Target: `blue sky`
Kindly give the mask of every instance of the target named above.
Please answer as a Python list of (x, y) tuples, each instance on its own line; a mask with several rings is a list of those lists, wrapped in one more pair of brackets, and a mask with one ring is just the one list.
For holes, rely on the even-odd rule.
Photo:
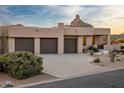
[(17, 5), (3, 6), (1, 4), (0, 9), (0, 19), (4, 19), (8, 20), (11, 24), (23, 24), (29, 26), (47, 27), (50, 27), (57, 26), (58, 21), (59, 22), (63, 22), (66, 24), (70, 24), (70, 23), (74, 18), (76, 14), (79, 14), (82, 20), (86, 22), (90, 23), (95, 27), (109, 27), (113, 30), (112, 31), (113, 34), (118, 33), (123, 33), (124, 31), (124, 6), (109, 6), (91, 5), (73, 6), (72, 5), (70, 6), (64, 5), (66, 6), (55, 6), (51, 5), (47, 6), (43, 5), (39, 6), (35, 5), (34, 7), (33, 5), (27, 6), (21, 6)]

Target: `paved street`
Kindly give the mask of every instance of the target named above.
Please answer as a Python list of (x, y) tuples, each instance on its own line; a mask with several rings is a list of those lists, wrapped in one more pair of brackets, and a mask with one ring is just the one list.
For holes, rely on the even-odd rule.
[(106, 72), (104, 73), (92, 75), (77, 77), (78, 78), (73, 78), (64, 80), (51, 83), (45, 84), (41, 84), (33, 86), (30, 87), (37, 88), (123, 88), (124, 86), (124, 70), (118, 70), (116, 71)]

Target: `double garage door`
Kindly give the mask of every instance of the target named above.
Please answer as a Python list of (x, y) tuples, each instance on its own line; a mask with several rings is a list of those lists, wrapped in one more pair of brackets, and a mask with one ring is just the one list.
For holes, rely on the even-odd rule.
[[(58, 50), (57, 44), (58, 46), (57, 41), (58, 43), (57, 38), (41, 38), (40, 41), (40, 53), (43, 54), (56, 54)], [(34, 38), (15, 38), (15, 50), (18, 51), (28, 51), (34, 53)], [(73, 38), (69, 39), (71, 38), (65, 38), (64, 41), (64, 53), (77, 53), (77, 39), (71, 39)]]
[[(57, 41), (58, 43), (57, 39), (52, 39), (54, 38), (48, 39), (43, 39), (45, 38), (41, 39), (40, 40), (40, 53), (43, 54), (48, 54), (46, 53), (50, 54), (57, 53), (58, 49), (57, 44), (58, 46)], [(72, 39), (68, 38), (70, 39), (67, 38), (65, 39), (64, 40), (64, 53), (77, 53), (77, 39), (73, 38), (75, 39), (70, 38)]]
[[(40, 53), (42, 54), (46, 54), (57, 53), (57, 39), (55, 38), (48, 38), (50, 39), (45, 38), (41, 38), (40, 41)], [(18, 51), (28, 51), (34, 53), (34, 38), (15, 38), (15, 50)]]

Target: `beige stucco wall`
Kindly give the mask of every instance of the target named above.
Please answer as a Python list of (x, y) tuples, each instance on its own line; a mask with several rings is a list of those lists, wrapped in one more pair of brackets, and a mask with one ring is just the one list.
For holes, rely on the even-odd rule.
[(69, 27), (64, 29), (64, 34), (67, 35), (93, 35), (94, 34), (93, 31), (94, 33), (93, 29), (94, 28), (88, 27), (90, 28), (77, 27)]
[(111, 45), (104, 45), (104, 49), (108, 50), (119, 49), (120, 49), (120, 46), (124, 46), (124, 43), (119, 43), (121, 44)]
[(94, 28), (93, 32), (94, 30), (93, 34), (94, 32), (94, 35), (106, 35), (110, 34), (110, 28)]
[(15, 39), (13, 38), (8, 38), (8, 51), (10, 52), (14, 52), (15, 50)]
[[(110, 42), (111, 38), (110, 40), (110, 28), (94, 28), (94, 35), (98, 35), (97, 39), (96, 40), (97, 44), (101, 44), (106, 42), (103, 41), (103, 37), (106, 36), (107, 36), (107, 45), (110, 45), (111, 40)], [(103, 36), (102, 37), (102, 35), (103, 35)]]
[[(77, 49), (78, 53), (82, 53), (82, 49), (83, 43), (82, 45), (83, 41), (82, 38), (85, 34), (87, 37), (87, 46), (93, 45), (92, 44), (92, 36), (95, 35), (106, 35), (108, 36), (107, 41), (108, 39), (108, 44), (110, 44), (110, 29), (108, 28), (97, 28), (87, 27), (89, 28), (81, 27), (65, 27), (63, 23), (59, 23), (58, 26), (59, 27), (49, 28), (41, 28), (31, 27), (15, 26), (9, 27), (8, 35), (9, 37), (9, 52), (11, 52), (15, 51), (15, 39), (13, 38), (18, 37), (33, 37), (34, 39), (34, 52), (37, 54), (41, 53), (40, 52), (40, 38), (57, 38), (58, 40), (58, 53), (60, 54), (64, 53), (64, 36), (76, 36), (77, 38)], [(102, 37), (98, 37), (100, 38), (97, 38), (96, 43), (97, 41), (97, 44), (101, 43), (102, 39)]]
[(58, 37), (59, 33), (58, 28), (42, 28), (28, 27), (10, 27), (8, 33), (9, 37), (46, 37), (47, 38), (48, 37), (53, 38)]
[(58, 40), (58, 54), (63, 54), (64, 52), (64, 24), (63, 23), (59, 23), (58, 26), (59, 28), (58, 33), (59, 31)]
[(83, 43), (82, 40), (82, 36), (78, 36), (80, 37), (77, 37), (77, 51), (78, 53), (82, 53), (82, 47)]
[[(61, 36), (60, 35), (60, 34), (65, 35), (69, 35), (78, 36), (83, 35), (81, 36), (86, 35), (109, 35), (110, 33), (110, 29), (108, 28), (97, 28), (87, 27), (89, 28), (81, 27), (64, 27), (64, 24), (63, 23), (59, 23), (58, 26), (59, 27), (49, 28), (42, 28), (30, 27), (26, 27), (20, 26), (22, 27), (15, 26), (9, 27), (9, 34), (8, 32), (9, 37), (51, 37), (49, 38), (54, 37), (52, 38), (57, 37)], [(61, 32), (63, 33), (60, 33)]]
[(40, 54), (40, 38), (34, 38), (34, 53), (36, 54)]
[(99, 44), (99, 36), (95, 36), (95, 44)]
[[(107, 38), (108, 40), (107, 36), (95, 36), (95, 44), (99, 44), (98, 45), (107, 43)], [(104, 37), (106, 40), (104, 42)]]
[(86, 46), (88, 47), (92, 45), (92, 36), (87, 36), (86, 39)]
[(109, 33), (107, 36), (107, 44), (110, 45), (111, 43), (111, 38)]

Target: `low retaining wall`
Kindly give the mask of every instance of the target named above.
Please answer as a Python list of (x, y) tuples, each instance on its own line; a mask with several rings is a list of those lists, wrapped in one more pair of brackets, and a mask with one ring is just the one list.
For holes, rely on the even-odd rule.
[(108, 45), (104, 45), (104, 49), (107, 50), (120, 49), (121, 46), (124, 46), (124, 43), (120, 43), (118, 44)]

